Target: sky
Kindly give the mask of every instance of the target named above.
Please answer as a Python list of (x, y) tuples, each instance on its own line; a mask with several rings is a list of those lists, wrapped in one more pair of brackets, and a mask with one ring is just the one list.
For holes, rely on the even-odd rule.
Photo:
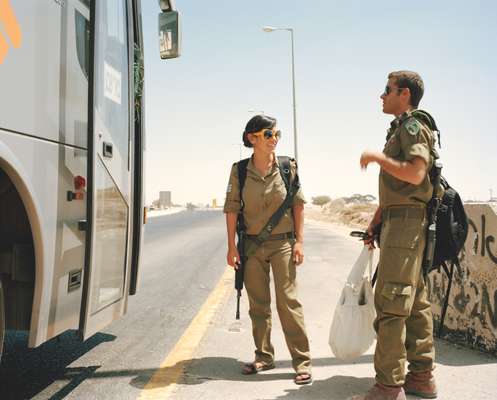
[(356, 193), (377, 195), (379, 167), (373, 165), (363, 172), (359, 165), (360, 154), (366, 149), (381, 151), (385, 142), (386, 130), (393, 117), (382, 113), (380, 95), (386, 83), (388, 72), (404, 69), (417, 71), (424, 79), (425, 91), (420, 107), (433, 115), (441, 132), (441, 157), (444, 175), (466, 200), (489, 200), (491, 189), (497, 197), (497, 182), (494, 164), (497, 144), (497, 2), (450, 0), (406, 2), (380, 0), (368, 1), (221, 0), (210, 2), (191, 0), (176, 0), (176, 6), (182, 17), (182, 53), (179, 59), (160, 60), (158, 48), (158, 1), (146, 0), (142, 2), (145, 47), (146, 145), (146, 202), (158, 199), (160, 190), (171, 190), (174, 203), (223, 203), (231, 166), (235, 162), (251, 155), (250, 149), (241, 148), (241, 136), (247, 121), (261, 111), (276, 118), (283, 135), (276, 154), (294, 156), (290, 33), (286, 31), (263, 32), (262, 26), (293, 27), (295, 34), (295, 69), (299, 174), (306, 199), (322, 194), (335, 198)]

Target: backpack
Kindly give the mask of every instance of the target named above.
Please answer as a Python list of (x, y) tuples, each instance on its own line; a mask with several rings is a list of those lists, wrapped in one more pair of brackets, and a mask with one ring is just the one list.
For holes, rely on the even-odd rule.
[(441, 183), (441, 187), (445, 190), (437, 212), (437, 223), (435, 251), (433, 265), (428, 272), (438, 268), (449, 262), (453, 261), (458, 265), (458, 255), (464, 246), (468, 232), (468, 219), (460, 196), (456, 190), (450, 186), (446, 180), (442, 176)]
[[(453, 279), (454, 267), (456, 267), (461, 275), (461, 269), (458, 256), (464, 246), (468, 232), (468, 220), (461, 197), (455, 189), (451, 187), (444, 177), (440, 175), (440, 188), (434, 188), (432, 199), (428, 205), (428, 215), (432, 213), (433, 207), (438, 207), (436, 210), (436, 236), (435, 247), (432, 265), (427, 267), (423, 273), (427, 274), (433, 271), (440, 272), (442, 268), (448, 277), (448, 285), (441, 311), (440, 323), (438, 332), (438, 336), (441, 337), (445, 317), (448, 306), (448, 301)], [(412, 114), (412, 116), (429, 127), (432, 131), (437, 133), (439, 146), (441, 149), (440, 138), (440, 133), (432, 116), (427, 112), (423, 110), (415, 110)], [(434, 165), (429, 173), (431, 182), (436, 181)], [(432, 156), (436, 159), (438, 155), (435, 149), (433, 149)], [(442, 198), (436, 197), (443, 190)]]

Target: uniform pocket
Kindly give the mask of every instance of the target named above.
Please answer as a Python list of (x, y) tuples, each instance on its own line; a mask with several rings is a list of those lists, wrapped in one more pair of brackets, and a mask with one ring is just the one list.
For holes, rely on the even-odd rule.
[(412, 286), (407, 284), (386, 282), (381, 291), (381, 294), (383, 298), (383, 304), (382, 311), (385, 313), (401, 316), (408, 316), (410, 312), (410, 308), (412, 291)]
[(382, 237), (382, 243), (387, 247), (408, 249), (412, 250), (417, 248), (424, 230), (422, 220), (396, 218), (388, 221), (388, 226), (384, 233), (386, 237)]

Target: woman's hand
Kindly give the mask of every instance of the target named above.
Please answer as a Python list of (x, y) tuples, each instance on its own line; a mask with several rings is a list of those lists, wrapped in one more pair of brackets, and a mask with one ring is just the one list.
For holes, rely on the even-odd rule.
[(296, 265), (298, 265), (302, 264), (304, 258), (303, 245), (303, 244), (304, 243), (296, 241), (293, 247), (293, 261), (294, 261)]
[(227, 264), (236, 269), (238, 269), (238, 265), (240, 261), (240, 256), (238, 251), (236, 247), (230, 247), (228, 248), (227, 259)]

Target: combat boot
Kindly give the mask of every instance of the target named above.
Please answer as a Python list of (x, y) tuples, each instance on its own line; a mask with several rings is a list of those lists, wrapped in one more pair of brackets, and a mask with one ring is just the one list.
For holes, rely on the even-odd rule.
[(409, 372), (406, 376), (404, 387), (405, 393), (415, 395), (423, 398), (432, 399), (437, 397), (437, 389), (434, 378), (430, 370), (425, 372)]
[(352, 400), (406, 400), (404, 389), (400, 386), (401, 387), (391, 386), (386, 386), (380, 383), (376, 383), (365, 395), (356, 396), (352, 397)]

